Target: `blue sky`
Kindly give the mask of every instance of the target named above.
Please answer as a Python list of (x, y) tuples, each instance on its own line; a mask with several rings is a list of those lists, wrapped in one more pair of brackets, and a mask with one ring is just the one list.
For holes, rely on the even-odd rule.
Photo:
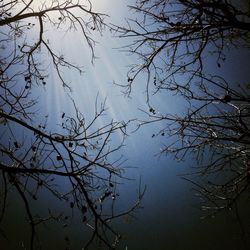
[[(43, 90), (37, 89), (41, 101), (40, 106), (43, 113), (49, 115), (48, 122), (55, 130), (61, 122), (61, 115), (64, 111), (69, 116), (73, 111), (73, 105), (70, 105), (68, 94), (74, 99), (81, 112), (89, 119), (93, 113), (95, 100), (97, 93), (101, 102), (107, 97), (107, 115), (104, 119), (126, 120), (137, 118), (146, 119), (145, 114), (138, 109), (148, 110), (145, 92), (145, 75), (138, 77), (134, 85), (130, 98), (126, 97), (121, 93), (122, 89), (114, 85), (113, 81), (122, 84), (127, 84), (127, 67), (137, 60), (134, 56), (120, 52), (118, 48), (128, 42), (120, 40), (107, 30), (101, 36), (93, 34), (97, 42), (95, 49), (96, 59), (91, 65), (91, 54), (89, 49), (78, 32), (70, 32), (66, 34), (62, 31), (47, 30), (46, 33), (52, 45), (70, 61), (83, 66), (84, 72), (81, 76), (74, 70), (65, 71), (64, 74), (72, 89), (72, 93), (63, 88), (52, 68), (48, 67), (49, 80)], [(149, 230), (147, 234), (150, 249), (166, 231), (172, 236), (171, 228), (175, 231), (177, 226), (184, 223), (181, 218), (182, 208), (187, 208), (189, 203), (187, 196), (189, 192), (188, 185), (177, 176), (182, 171), (179, 163), (158, 154), (164, 142), (159, 138), (152, 138), (153, 134), (157, 133), (162, 126), (161, 122), (153, 125), (149, 125), (130, 135), (125, 142), (122, 152), (127, 160), (125, 164), (128, 168), (124, 175), (135, 180), (125, 182), (119, 187), (121, 194), (119, 202), (120, 207), (127, 207), (135, 201), (140, 178), (143, 184), (148, 187), (142, 203), (143, 208), (137, 212), (138, 219), (131, 224), (127, 225), (120, 223), (120, 231), (127, 230), (128, 240), (123, 244), (128, 244), (128, 249), (135, 249), (133, 239), (137, 237), (143, 239), (142, 231), (149, 227), (156, 231), (152, 236)], [(111, 16), (105, 21), (123, 25), (125, 19), (131, 15), (126, 6), (129, 1), (113, 0), (102, 1), (96, 0), (98, 9)], [(154, 106), (167, 112), (178, 112), (182, 109), (176, 98), (166, 94), (162, 94), (152, 99)], [(179, 217), (178, 223), (173, 227), (172, 223), (175, 216)], [(130, 128), (130, 132), (135, 128), (136, 123)], [(167, 225), (168, 219), (171, 223)]]
[[(189, 170), (188, 166), (192, 165), (190, 158), (185, 162), (177, 162), (168, 157), (160, 156), (159, 152), (165, 138), (151, 138), (156, 133), (162, 128), (163, 124), (159, 123), (151, 125), (147, 125), (137, 132), (130, 135), (125, 142), (126, 146), (123, 150), (124, 157), (128, 159), (125, 165), (130, 167), (124, 175), (135, 180), (124, 182), (120, 188), (121, 195), (119, 203), (121, 207), (127, 206), (133, 202), (140, 178), (148, 188), (142, 203), (143, 208), (137, 213), (137, 219), (130, 225), (118, 225), (122, 231), (126, 231), (128, 239), (124, 244), (130, 249), (137, 249), (136, 244), (143, 245), (147, 249), (164, 249), (164, 241), (168, 241), (169, 249), (184, 249), (179, 239), (183, 239), (184, 243), (192, 245), (190, 241), (197, 238), (197, 230), (200, 237), (208, 242), (211, 234), (216, 232), (206, 222), (204, 227), (199, 223), (200, 213), (197, 205), (198, 201), (194, 196), (190, 185), (181, 179), (178, 175)], [(62, 88), (61, 84), (52, 67), (48, 66), (46, 70), (49, 76), (46, 86), (35, 90), (35, 95), (40, 96), (39, 111), (45, 115), (49, 114), (48, 123), (55, 130), (59, 128), (62, 112), (71, 115), (73, 111), (73, 106), (70, 102), (69, 95), (74, 99), (81, 112), (90, 120), (94, 109), (95, 99), (98, 94), (99, 102), (106, 100), (108, 110), (103, 122), (112, 119), (119, 121), (137, 118), (144, 119), (145, 115), (138, 109), (148, 110), (144, 86), (145, 74), (136, 79), (130, 98), (126, 97), (121, 93), (121, 89), (113, 84), (114, 81), (120, 84), (126, 84), (128, 66), (138, 59), (126, 53), (121, 53), (118, 48), (128, 41), (122, 41), (107, 30), (103, 32), (102, 36), (94, 33), (94, 37), (97, 42), (95, 49), (96, 58), (92, 65), (90, 51), (79, 32), (70, 32), (66, 33), (62, 30), (52, 30), (48, 28), (45, 33), (51, 44), (58, 52), (62, 54), (70, 61), (82, 66), (84, 71), (81, 75), (72, 69), (62, 72), (72, 88), (72, 92)], [(111, 22), (117, 24), (124, 24), (124, 19), (134, 15), (125, 6), (135, 1), (113, 0), (93, 0), (93, 8), (108, 14), (111, 18), (106, 18), (106, 22)], [(152, 101), (157, 110), (174, 113), (183, 112), (183, 103), (178, 98), (165, 94), (154, 96)], [(243, 74), (225, 70), (228, 77), (234, 81), (248, 77)], [(227, 67), (232, 69), (233, 60), (236, 60), (239, 66), (242, 62), (241, 57), (234, 56), (230, 58), (231, 62)], [(41, 58), (46, 60), (47, 56), (42, 50)], [(199, 240), (197, 242), (194, 249), (199, 249)], [(217, 70), (214, 65), (210, 66), (212, 71)], [(247, 62), (243, 66), (246, 73)], [(222, 224), (219, 228), (224, 228), (224, 219)], [(136, 123), (129, 129), (132, 131)], [(219, 234), (214, 239), (219, 239)]]

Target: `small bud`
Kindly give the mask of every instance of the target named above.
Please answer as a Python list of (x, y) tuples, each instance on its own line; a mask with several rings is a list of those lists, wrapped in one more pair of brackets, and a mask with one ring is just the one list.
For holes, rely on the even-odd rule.
[(59, 161), (63, 159), (62, 158), (61, 155), (57, 155), (56, 159)]

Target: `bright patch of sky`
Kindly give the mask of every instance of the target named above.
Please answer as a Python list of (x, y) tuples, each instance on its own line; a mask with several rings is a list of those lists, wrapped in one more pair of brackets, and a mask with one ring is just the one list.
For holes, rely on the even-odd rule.
[[(83, 70), (82, 74), (74, 70), (63, 69), (62, 71), (67, 83), (71, 86), (72, 92), (62, 88), (61, 83), (51, 63), (46, 69), (49, 78), (42, 94), (42, 110), (45, 106), (45, 114), (50, 114), (48, 119), (49, 123), (55, 124), (60, 124), (60, 118), (62, 113), (69, 115), (73, 113), (73, 105), (70, 104), (69, 95), (73, 98), (82, 113), (88, 118), (92, 117), (96, 96), (98, 95), (99, 101), (103, 102), (106, 98), (107, 116), (103, 118), (103, 124), (109, 119), (113, 119), (119, 121), (146, 117), (139, 109), (148, 110), (146, 103), (145, 88), (145, 76), (142, 76), (136, 80), (130, 99), (123, 96), (121, 88), (113, 84), (114, 82), (123, 85), (127, 83), (127, 76), (128, 66), (134, 63), (137, 59), (133, 56), (127, 53), (123, 53), (118, 49), (125, 43), (121, 39), (117, 38), (114, 33), (111, 33), (107, 27), (101, 36), (97, 31), (93, 31), (93, 37), (96, 42), (94, 49), (96, 59), (91, 63), (92, 58), (91, 52), (80, 31), (71, 30), (66, 32), (66, 28), (62, 26), (59, 30), (48, 25), (45, 30), (45, 36), (49, 43), (57, 53), (76, 65), (80, 66)], [(107, 23), (124, 24), (126, 19), (130, 14), (126, 5), (130, 2), (126, 2), (119, 0), (106, 0), (98, 2), (100, 1), (93, 1), (93, 9), (109, 15), (105, 20)], [(155, 99), (154, 105), (159, 108), (164, 107), (165, 111), (173, 110), (178, 107), (169, 96), (165, 95)], [(137, 148), (138, 142), (133, 142), (130, 147)], [(153, 132), (145, 130), (150, 139)], [(160, 145), (158, 144), (157, 148), (154, 153), (159, 151)], [(46, 58), (47, 52), (41, 55)], [(38, 88), (39, 94), (42, 93)]]
[[(41, 108), (45, 114), (49, 114), (48, 122), (56, 127), (61, 123), (61, 116), (65, 111), (66, 115), (74, 115), (74, 110), (69, 98), (69, 95), (73, 98), (77, 106), (87, 119), (91, 119), (93, 116), (95, 101), (97, 94), (100, 102), (106, 100), (107, 114), (99, 124), (101, 126), (112, 119), (117, 121), (128, 120), (136, 118), (145, 119), (145, 114), (138, 109), (142, 109), (148, 111), (148, 107), (146, 103), (145, 86), (146, 76), (142, 75), (135, 80), (130, 99), (124, 96), (120, 87), (114, 85), (113, 82), (120, 84), (127, 84), (127, 76), (128, 66), (138, 61), (137, 58), (127, 53), (121, 53), (118, 48), (127, 43), (116, 37), (107, 28), (100, 37), (97, 31), (93, 31), (94, 38), (96, 42), (95, 51), (96, 58), (91, 65), (91, 53), (82, 35), (79, 31), (68, 31), (66, 34), (63, 27), (59, 30), (47, 28), (45, 34), (51, 45), (59, 54), (64, 56), (67, 60), (83, 67), (83, 74), (80, 75), (76, 70), (66, 70), (62, 73), (72, 89), (72, 93), (63, 88), (51, 64), (47, 69), (48, 76), (50, 76), (43, 92), (38, 88), (39, 94), (42, 94), (42, 104)], [(125, 176), (136, 179), (136, 182), (126, 182), (122, 189), (127, 191), (125, 193), (133, 193), (141, 175), (143, 180), (148, 185), (147, 198), (143, 199), (149, 207), (155, 203), (165, 202), (168, 198), (167, 195), (162, 201), (162, 197), (156, 195), (165, 185), (165, 181), (168, 181), (168, 185), (173, 185), (176, 193), (182, 188), (182, 183), (174, 177), (176, 173), (174, 169), (174, 163), (170, 162), (163, 157), (160, 159), (155, 155), (159, 153), (163, 141), (151, 137), (153, 134), (157, 133), (164, 124), (158, 123), (152, 126), (146, 126), (137, 132), (129, 136), (125, 142), (126, 146), (123, 149), (124, 157), (128, 160), (125, 165), (139, 168), (126, 171)], [(133, 1), (111, 0), (100, 0), (101, 4), (96, 0), (93, 3), (93, 9), (107, 14), (110, 16), (105, 19), (107, 23), (125, 24), (125, 19), (132, 15), (128, 10), (126, 5)], [(168, 94), (163, 94), (153, 97), (153, 103), (156, 110), (161, 109), (160, 111), (176, 113), (182, 108), (177, 101), (176, 97), (173, 97)], [(128, 197), (126, 194), (124, 198), (127, 203), (133, 201), (133, 197)], [(161, 171), (163, 179), (159, 179), (159, 171)], [(134, 129), (136, 125), (130, 127), (130, 131)]]

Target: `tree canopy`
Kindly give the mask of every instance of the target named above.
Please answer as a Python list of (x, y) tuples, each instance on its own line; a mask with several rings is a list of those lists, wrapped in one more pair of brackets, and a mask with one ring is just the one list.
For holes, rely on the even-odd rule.
[[(63, 71), (72, 70), (82, 73), (81, 67), (70, 62), (64, 55), (58, 54), (56, 47), (47, 35), (47, 29), (57, 30), (61, 29), (67, 32), (72, 30), (80, 32), (83, 40), (88, 46), (94, 59), (94, 41), (91, 32), (95, 31), (101, 33), (106, 25), (104, 21), (105, 15), (94, 11), (91, 2), (86, 0), (80, 1), (17, 1), (0, 1), (0, 8), (0, 95), (0, 124), (1, 128), (0, 139), (0, 152), (1, 156), (0, 165), (1, 201), (0, 223), (5, 219), (10, 193), (14, 190), (21, 199), (30, 227), (30, 242), (24, 246), (34, 250), (40, 247), (37, 233), (39, 225), (52, 221), (56, 221), (60, 224), (67, 223), (68, 217), (65, 213), (59, 213), (46, 205), (42, 214), (36, 214), (33, 207), (43, 192), (53, 197), (55, 201), (66, 204), (73, 210), (78, 211), (80, 220), (93, 234), (85, 245), (86, 249), (96, 238), (110, 248), (114, 248), (120, 237), (110, 224), (111, 220), (131, 213), (138, 207), (143, 192), (139, 194), (137, 202), (127, 211), (116, 212), (113, 207), (118, 194), (116, 186), (123, 177), (123, 159), (117, 152), (123, 145), (123, 141), (126, 136), (126, 128), (129, 122), (119, 122), (112, 119), (104, 125), (101, 120), (106, 111), (105, 102), (99, 102), (98, 97), (88, 109), (93, 110), (92, 118), (84, 116), (84, 112), (78, 108), (74, 100), (69, 100), (73, 105), (75, 113), (70, 116), (64, 112), (61, 116), (62, 123), (56, 127), (47, 123), (47, 119), (50, 114), (46, 115), (38, 109), (39, 100), (33, 94), (35, 87), (46, 87), (49, 74), (48, 67), (53, 69), (65, 89), (70, 89), (70, 84), (65, 80)], [(118, 142), (117, 137), (124, 138)]]
[[(125, 26), (113, 26), (120, 38), (131, 38), (132, 42), (122, 48), (138, 56), (138, 61), (133, 64), (128, 73), (128, 81), (124, 86), (128, 95), (133, 91), (133, 86), (136, 82), (137, 77), (142, 74), (146, 74), (145, 87), (149, 109), (145, 112), (149, 116), (139, 125), (165, 121), (165, 127), (157, 134), (166, 137), (162, 153), (171, 154), (178, 160), (183, 160), (189, 153), (193, 153), (197, 161), (196, 173), (207, 178), (204, 185), (196, 182), (197, 189), (205, 200), (204, 208), (213, 213), (227, 208), (231, 209), (236, 200), (249, 188), (249, 159), (250, 119), (249, 107), (250, 103), (249, 86), (243, 82), (240, 86), (226, 77), (221, 67), (227, 63), (227, 59), (234, 50), (245, 50), (250, 48), (250, 36), (249, 1), (214, 1), (206, 0), (202, 1), (188, 0), (141, 0), (130, 6), (131, 11), (135, 13), (135, 19), (129, 20)], [(161, 95), (162, 92), (169, 92), (183, 99), (183, 104), (186, 108), (186, 115), (172, 114), (164, 110), (158, 110), (154, 108), (151, 100), (154, 96)], [(214, 178), (215, 174), (221, 176), (217, 182)], [(235, 71), (239, 70), (235, 64)]]

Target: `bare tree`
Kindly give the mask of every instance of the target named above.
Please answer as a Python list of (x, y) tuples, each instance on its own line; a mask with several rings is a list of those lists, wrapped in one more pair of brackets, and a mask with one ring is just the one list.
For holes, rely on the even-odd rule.
[[(91, 36), (91, 31), (96, 30), (101, 33), (105, 26), (103, 14), (94, 12), (90, 1), (60, 1), (54, 0), (41, 2), (17, 0), (18, 1), (0, 1), (0, 48), (1, 52), (0, 57), (0, 155), (0, 183), (1, 187), (0, 196), (1, 211), (0, 216), (0, 223), (4, 220), (7, 208), (9, 194), (13, 189), (20, 197), (26, 212), (31, 231), (30, 243), (26, 246), (33, 250), (40, 246), (36, 236), (38, 226), (51, 220), (61, 222), (67, 220), (64, 214), (58, 214), (50, 209), (47, 217), (36, 215), (32, 207), (33, 202), (39, 199), (39, 195), (43, 192), (48, 192), (59, 202), (66, 202), (73, 209), (80, 211), (82, 223), (92, 230), (92, 237), (86, 244), (86, 250), (96, 237), (103, 242), (108, 248), (114, 248), (120, 236), (111, 226), (110, 221), (121, 216), (132, 213), (139, 205), (143, 192), (139, 192), (138, 201), (127, 211), (116, 213), (114, 206), (117, 196), (117, 185), (123, 176), (123, 158), (116, 153), (123, 145), (123, 140), (117, 142), (118, 133), (124, 140), (128, 123), (111, 120), (100, 127), (99, 122), (105, 112), (105, 103), (99, 104), (96, 99), (93, 117), (86, 119), (73, 100), (75, 114), (68, 117), (64, 112), (61, 117), (62, 122), (59, 128), (51, 128), (44, 117), (44, 121), (36, 121), (39, 113), (36, 109), (38, 100), (32, 98), (34, 84), (45, 86), (48, 76), (46, 69), (47, 65), (52, 65), (64, 87), (70, 88), (69, 84), (63, 79), (63, 69), (75, 69), (81, 73), (81, 68), (71, 63), (63, 56), (56, 53), (53, 46), (46, 36), (45, 30), (51, 28), (57, 29), (64, 27), (68, 30), (79, 30), (90, 49), (94, 59), (94, 46), (95, 42)], [(49, 58), (41, 59), (41, 50), (47, 51)], [(68, 187), (63, 189), (62, 183)]]
[(236, 201), (245, 191), (249, 189), (249, 167), (250, 122), (250, 97), (246, 90), (242, 89), (231, 89), (223, 78), (215, 76), (209, 78), (206, 76), (200, 76), (199, 79), (200, 88), (193, 88), (179, 87), (178, 91), (185, 97), (189, 105), (185, 115), (163, 114), (157, 112), (153, 109), (146, 113), (150, 119), (147, 121), (142, 121), (140, 125), (157, 122), (165, 122), (166, 126), (157, 135), (166, 137), (166, 142), (161, 149), (161, 153), (172, 154), (176, 160), (183, 160), (191, 154), (194, 155), (197, 162), (197, 166), (193, 167), (193, 173), (202, 176), (200, 180), (193, 183), (198, 187), (197, 191), (201, 194), (204, 202), (202, 206), (203, 210), (208, 210), (210, 215), (218, 212), (224, 209), (231, 209)]
[(199, 73), (203, 72), (204, 60), (211, 53), (215, 56), (218, 66), (226, 59), (224, 53), (226, 49), (234, 47), (249, 47), (249, 32), (250, 28), (249, 19), (249, 1), (242, 1), (244, 4), (234, 1), (188, 1), (154, 0), (143, 1), (137, 1), (134, 6), (129, 6), (132, 11), (136, 13), (136, 19), (127, 21), (127, 26), (121, 27), (114, 26), (120, 37), (130, 37), (133, 41), (130, 45), (123, 47), (130, 52), (137, 55), (140, 60), (139, 63), (132, 65), (128, 75), (127, 93), (130, 93), (133, 81), (140, 72), (145, 72), (148, 74), (147, 87), (147, 93), (149, 98), (150, 81), (154, 87), (154, 91), (158, 91), (162, 89), (172, 89), (176, 82), (177, 76), (182, 76), (181, 80), (183, 85), (188, 87), (194, 77)]
[[(233, 48), (250, 48), (250, 16), (249, 1), (214, 1), (206, 0), (202, 1), (190, 0), (142, 0), (136, 2), (134, 6), (130, 6), (131, 10), (136, 13), (136, 18), (128, 21), (125, 27), (113, 27), (121, 38), (131, 38), (132, 42), (123, 49), (137, 55), (139, 59), (131, 68), (128, 74), (128, 81), (124, 86), (128, 95), (132, 91), (134, 81), (139, 74), (145, 73), (147, 77), (146, 84), (147, 101), (150, 109), (146, 113), (150, 119), (141, 123), (145, 124), (166, 121), (166, 127), (158, 133), (166, 138), (166, 142), (161, 151), (165, 153), (172, 153), (178, 159), (184, 159), (191, 151), (196, 156), (198, 168), (195, 172), (207, 178), (205, 186), (196, 182), (198, 189), (210, 204), (205, 204), (204, 208), (217, 212), (225, 208), (231, 208), (235, 202), (249, 187), (249, 160), (250, 126), (249, 122), (250, 110), (250, 97), (247, 85), (238, 86), (229, 80), (215, 74), (209, 74), (207, 68), (207, 61), (213, 59), (219, 69)], [(185, 115), (176, 115), (157, 110), (151, 105), (151, 95), (164, 91), (169, 91), (175, 95), (183, 97), (183, 106), (187, 106)]]

